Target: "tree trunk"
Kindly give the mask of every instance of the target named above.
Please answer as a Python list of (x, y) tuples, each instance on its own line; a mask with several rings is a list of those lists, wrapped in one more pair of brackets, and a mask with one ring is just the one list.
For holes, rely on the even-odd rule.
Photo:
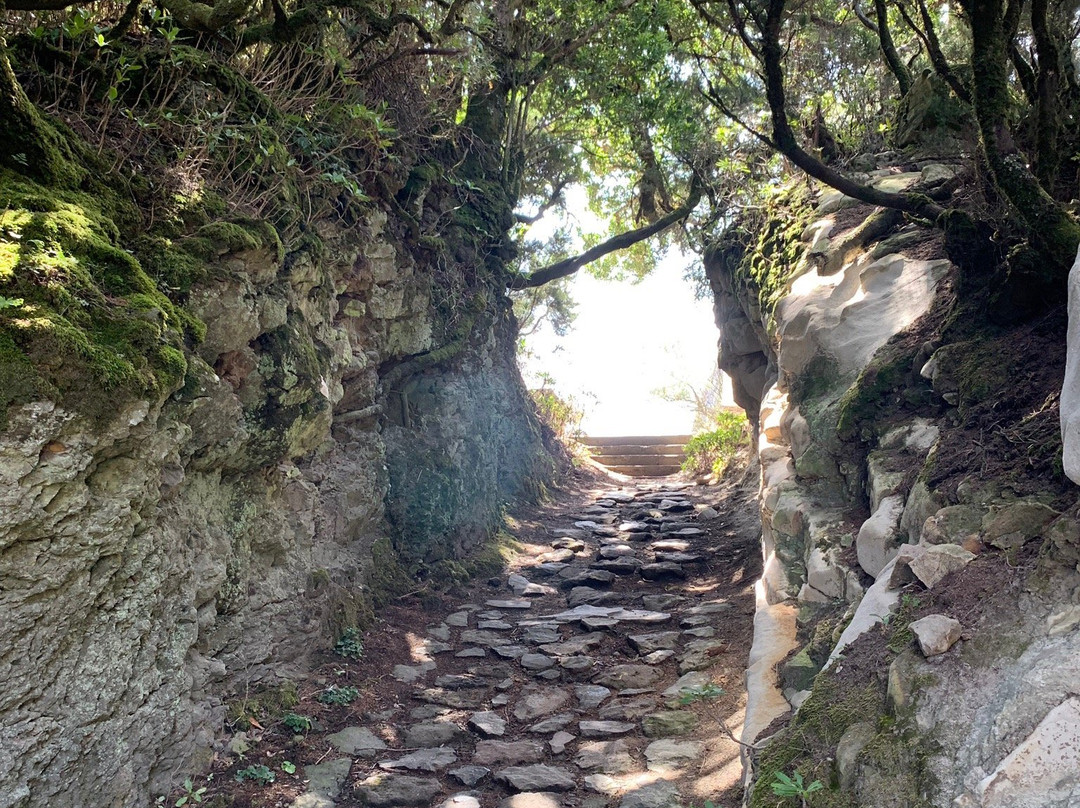
[(1002, 0), (962, 0), (971, 25), (974, 107), (983, 145), (994, 183), (1014, 208), (1026, 226), (1031, 244), (1048, 258), (1046, 279), (1056, 284), (1064, 282), (1080, 243), (1080, 225), (1041, 185), (1015, 147), (1006, 123), (1009, 104), (1008, 67), (1008, 39), (1004, 25)]
[(7, 52), (6, 42), (0, 34), (0, 142), (4, 142), (4, 147), (0, 152), (0, 164), (44, 182), (60, 184), (70, 184), (75, 176), (72, 168), (62, 155), (57, 136), (26, 96), (14, 73)]

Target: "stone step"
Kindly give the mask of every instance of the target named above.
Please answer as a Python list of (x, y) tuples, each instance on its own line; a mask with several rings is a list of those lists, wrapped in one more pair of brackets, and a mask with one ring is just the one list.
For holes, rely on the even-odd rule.
[(592, 457), (599, 462), (608, 466), (614, 465), (633, 466), (659, 466), (680, 465), (684, 457), (684, 453), (658, 454), (654, 455), (642, 454), (600, 454), (593, 452)]
[(580, 442), (589, 447), (634, 446), (638, 447), (651, 446), (677, 446), (681, 448), (691, 439), (691, 435), (675, 435), (673, 436), (623, 436), (585, 437), (579, 438)]
[(633, 477), (657, 477), (673, 475), (679, 472), (681, 468), (680, 464), (662, 466), (658, 465), (612, 465), (602, 464), (611, 471)]

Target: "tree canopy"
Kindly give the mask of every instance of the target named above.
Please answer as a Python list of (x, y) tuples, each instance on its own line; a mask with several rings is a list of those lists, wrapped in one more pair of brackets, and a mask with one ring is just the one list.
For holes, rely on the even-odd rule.
[[(1080, 237), (1069, 203), (1080, 194), (1080, 87), (1076, 72), (1080, 13), (1069, 0), (543, 0), (251, 0), (102, 2), (83, 8), (68, 0), (7, 0), (0, 51), (0, 111), (9, 149), (4, 164), (57, 179), (59, 160), (43, 109), (57, 115), (122, 164), (150, 142), (176, 151), (179, 163), (209, 182), (231, 184), (235, 203), (258, 215), (270, 214), (275, 194), (308, 199), (311, 217), (342, 212), (377, 198), (424, 231), (421, 211), (426, 172), (434, 159), (450, 169), (464, 198), (496, 186), (515, 216), (490, 224), (516, 241), (517, 269), (506, 281), (511, 290), (540, 286), (590, 264), (609, 273), (617, 263), (645, 272), (671, 238), (700, 243), (794, 168), (867, 203), (893, 208), (932, 227), (982, 229), (1013, 248), (1013, 270), (1037, 274), (1059, 291)], [(917, 112), (923, 125), (941, 130), (940, 148), (968, 157), (984, 191), (978, 205), (952, 197), (953, 187), (889, 193), (867, 184), (855, 158), (864, 153), (911, 146), (903, 126)], [(570, 219), (544, 246), (526, 244), (529, 225), (566, 207), (567, 189), (584, 187), (589, 206), (605, 226), (577, 233), (582, 250), (571, 255)]]

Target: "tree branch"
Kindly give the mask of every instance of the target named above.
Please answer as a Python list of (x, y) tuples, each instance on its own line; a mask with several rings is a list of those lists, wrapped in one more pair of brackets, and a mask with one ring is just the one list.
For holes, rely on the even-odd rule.
[(885, 0), (874, 0), (878, 38), (882, 53), (890, 70), (898, 82), (901, 96), (906, 95), (911, 86), (912, 80), (910, 72), (897, 51), (888, 24), (888, 11)]
[(898, 3), (898, 9), (905, 22), (925, 46), (932, 65), (937, 73), (950, 87), (959, 99), (967, 104), (971, 104), (971, 94), (953, 72), (941, 48), (932, 18), (924, 0), (915, 0), (917, 5), (922, 23), (922, 28), (912, 19), (903, 3)]
[(615, 251), (627, 248), (658, 234), (688, 217), (698, 205), (702, 196), (702, 191), (695, 177), (689, 196), (682, 206), (647, 226), (619, 234), (589, 249), (577, 256), (560, 261), (538, 270), (527, 276), (518, 276), (510, 280), (507, 285), (510, 290), (532, 288), (571, 275), (584, 266)]

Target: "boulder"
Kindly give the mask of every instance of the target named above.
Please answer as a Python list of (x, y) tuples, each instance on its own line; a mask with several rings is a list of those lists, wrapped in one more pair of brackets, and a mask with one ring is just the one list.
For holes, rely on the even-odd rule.
[(946, 652), (959, 640), (962, 633), (962, 625), (956, 620), (945, 615), (937, 614), (932, 614), (911, 623), (909, 627), (915, 635), (917, 641), (924, 656), (928, 657), (938, 655)]
[(896, 494), (884, 498), (875, 512), (861, 525), (856, 542), (859, 564), (868, 574), (876, 578), (888, 562), (893, 558), (900, 543), (900, 522), (904, 509), (904, 498)]
[(936, 584), (949, 574), (962, 568), (975, 558), (974, 554), (955, 544), (941, 544), (928, 547), (908, 562), (908, 566), (913, 574), (929, 589), (933, 588)]

